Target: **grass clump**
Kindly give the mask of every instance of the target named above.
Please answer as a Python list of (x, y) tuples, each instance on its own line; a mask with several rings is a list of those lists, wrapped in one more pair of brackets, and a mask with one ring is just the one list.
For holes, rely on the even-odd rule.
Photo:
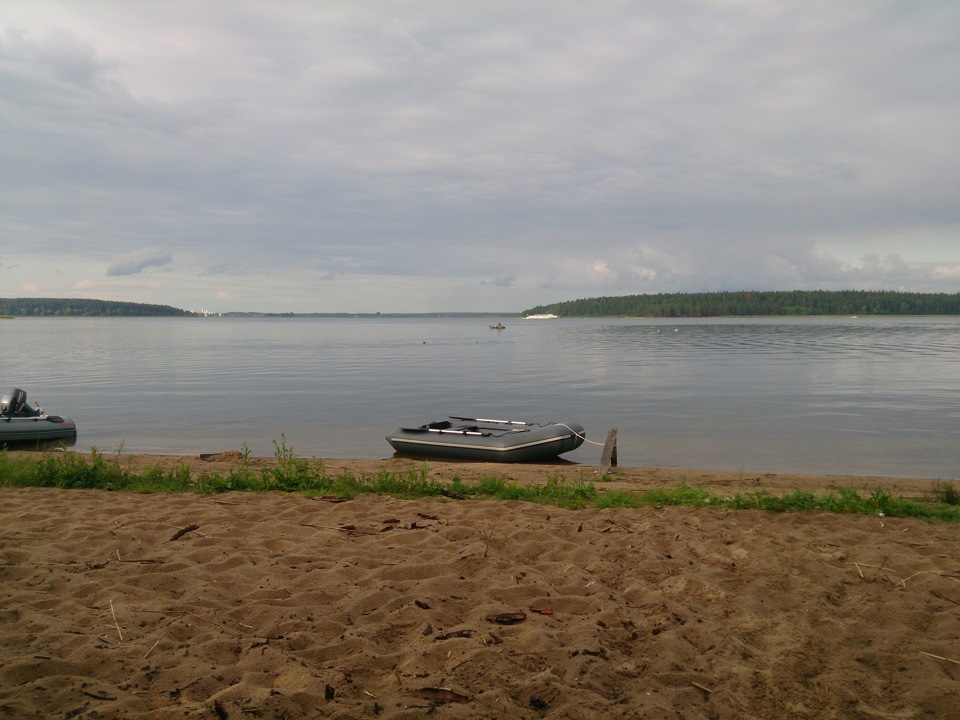
[(932, 490), (932, 495), (935, 501), (947, 505), (956, 506), (960, 505), (960, 490), (957, 489), (952, 481), (938, 481), (934, 483)]
[(82, 456), (71, 453), (42, 455), (35, 463), (14, 460), (10, 458), (6, 450), (0, 452), (0, 478), (4, 485), (52, 487), (80, 489), (99, 489), (116, 490), (129, 489), (132, 481), (130, 474), (116, 464), (105, 459), (102, 453), (92, 448), (89, 462)]

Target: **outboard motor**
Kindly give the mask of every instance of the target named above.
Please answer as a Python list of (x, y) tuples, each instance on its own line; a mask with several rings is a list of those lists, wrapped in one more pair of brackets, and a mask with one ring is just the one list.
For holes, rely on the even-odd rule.
[(22, 410), (30, 407), (26, 405), (27, 395), (25, 391), (15, 387), (13, 390), (0, 397), (0, 415), (15, 416), (20, 415)]

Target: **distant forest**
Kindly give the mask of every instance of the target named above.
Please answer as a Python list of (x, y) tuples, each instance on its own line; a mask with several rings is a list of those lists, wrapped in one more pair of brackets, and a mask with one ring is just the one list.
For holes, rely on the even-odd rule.
[(742, 316), (865, 315), (960, 315), (960, 293), (913, 293), (889, 291), (738, 291), (733, 292), (684, 293), (618, 296), (581, 299), (540, 306), (523, 311), (523, 315), (542, 314), (555, 314), (562, 317), (699, 317)]
[(161, 305), (127, 302), (69, 298), (0, 298), (0, 315), (11, 316), (77, 316), (81, 317), (104, 316), (118, 317), (122, 316), (137, 317), (192, 316), (194, 313), (166, 305)]

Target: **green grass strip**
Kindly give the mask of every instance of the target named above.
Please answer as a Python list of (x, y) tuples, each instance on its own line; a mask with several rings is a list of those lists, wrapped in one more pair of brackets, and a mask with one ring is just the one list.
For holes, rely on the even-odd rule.
[(760, 490), (724, 497), (684, 484), (675, 487), (641, 492), (605, 491), (580, 477), (571, 482), (558, 473), (548, 474), (543, 484), (520, 485), (494, 475), (468, 485), (456, 478), (448, 482), (430, 479), (428, 465), (402, 472), (385, 471), (369, 476), (328, 473), (323, 460), (296, 457), (283, 441), (276, 448), (276, 463), (266, 468), (254, 469), (245, 455), (229, 473), (195, 473), (184, 462), (172, 470), (154, 466), (137, 473), (124, 466), (120, 453), (110, 459), (93, 449), (88, 457), (73, 453), (49, 453), (34, 457), (0, 452), (0, 487), (47, 487), (97, 489), (114, 491), (219, 493), (232, 491), (255, 492), (279, 491), (350, 498), (369, 493), (407, 499), (426, 498), (515, 500), (567, 508), (660, 508), (670, 506), (775, 512), (823, 512), (931, 519), (960, 523), (960, 506), (952, 483), (933, 483), (929, 498), (909, 500), (894, 496), (881, 489), (865, 496), (850, 488), (819, 495), (804, 490), (780, 496)]

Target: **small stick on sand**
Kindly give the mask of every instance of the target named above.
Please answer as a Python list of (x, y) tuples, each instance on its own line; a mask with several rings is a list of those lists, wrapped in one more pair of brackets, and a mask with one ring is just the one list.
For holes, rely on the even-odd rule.
[(957, 601), (940, 594), (935, 591), (930, 591), (930, 593), (939, 599), (950, 602), (956, 605), (960, 605), (960, 602)]
[(111, 611), (117, 631), (119, 636), (120, 642), (122, 645), (123, 639), (122, 632), (117, 619), (112, 600), (112, 598), (109, 602)]
[[(856, 566), (858, 570), (862, 567), (864, 567), (882, 570), (889, 572), (895, 572), (894, 570), (883, 565), (874, 565), (863, 563), (855, 562), (847, 563)], [(861, 574), (862, 577), (862, 571)]]
[(899, 581), (896, 586), (905, 589), (906, 584), (907, 580), (909, 580), (924, 574), (936, 574), (940, 575), (942, 572), (934, 570), (932, 571), (921, 571), (914, 574)]
[(131, 559), (127, 560), (119, 560), (123, 563), (146, 564), (153, 564), (153, 565), (166, 563), (164, 560), (154, 559)]
[(228, 628), (225, 627), (217, 622), (213, 621), (194, 613), (186, 611), (181, 611), (184, 615), (193, 617), (210, 624), (220, 629), (225, 632), (229, 632)]
[(324, 525), (309, 523), (300, 523), (301, 526), (311, 527), (315, 528), (345, 532), (351, 532), (368, 535), (376, 535), (380, 533), (361, 530), (351, 525), (343, 526), (339, 527)]
[(702, 691), (703, 691), (708, 694), (712, 694), (712, 690), (696, 682), (691, 682), (691, 685)]
[(951, 659), (949, 658), (933, 654), (922, 651), (920, 651), (922, 654), (935, 659), (941, 660), (955, 664), (960, 665), (960, 660)]
[(85, 695), (92, 698), (100, 700), (115, 700), (118, 699), (114, 696), (108, 696), (110, 695), (96, 693), (81, 689), (80, 692)]
[(191, 524), (178, 530), (170, 539), (171, 542), (177, 540), (186, 534), (198, 530), (199, 526), (198, 524)]
[(157, 646), (162, 639), (166, 635), (163, 633), (144, 655), (143, 658), (147, 658)]

